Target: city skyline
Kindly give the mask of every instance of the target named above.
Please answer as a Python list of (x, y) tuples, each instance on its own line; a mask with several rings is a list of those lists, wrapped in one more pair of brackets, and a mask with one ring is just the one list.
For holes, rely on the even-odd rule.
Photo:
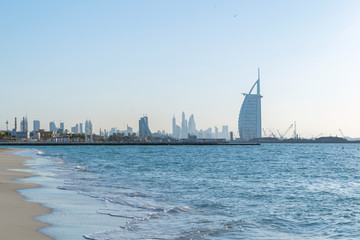
[[(137, 131), (134, 132), (132, 127), (127, 124), (126, 129), (122, 129), (116, 126), (111, 127), (111, 129), (105, 129), (100, 127), (98, 135), (107, 137), (111, 136), (115, 133), (120, 133), (131, 134), (135, 133), (142, 137), (151, 137), (153, 133), (163, 135), (171, 136), (177, 139), (184, 138), (188, 138), (188, 134), (195, 135), (200, 138), (224, 138), (229, 139), (229, 130), (227, 125), (222, 125), (222, 131), (218, 133), (218, 126), (214, 127), (215, 132), (212, 132), (213, 128), (209, 126), (206, 130), (200, 129), (196, 129), (196, 125), (194, 117), (194, 114), (191, 114), (189, 120), (189, 127), (186, 120), (184, 111), (182, 114), (183, 118), (183, 122), (186, 122), (186, 127), (182, 128), (176, 124), (175, 114), (173, 117), (172, 122), (176, 127), (177, 134), (174, 134), (174, 127), (172, 132), (168, 132), (164, 130), (156, 130), (151, 133), (148, 117), (145, 115), (140, 118)], [(9, 121), (6, 122), (9, 124), (6, 131), (14, 133), (17, 132), (28, 132), (49, 131), (64, 134), (85, 134), (89, 135), (90, 130), (86, 130), (87, 129), (91, 128), (92, 134), (97, 134), (97, 129), (93, 129), (92, 125), (92, 121), (87, 119), (83, 122), (78, 122), (73, 126), (67, 125), (63, 122), (56, 123), (56, 121), (52, 121), (47, 124), (41, 124), (41, 120), (33, 120), (33, 127), (32, 129), (28, 127), (28, 118), (24, 116), (19, 124), (17, 121), (18, 117), (14, 117), (13, 122)], [(86, 128), (84, 133), (83, 124)], [(40, 127), (45, 125), (49, 127)], [(183, 131), (181, 135), (179, 131)], [(0, 129), (1, 131), (6, 129)]]
[(237, 1), (170, 1), (123, 1), (91, 2), (87, 1), (37, 2), (4, 2), (0, 4), (2, 11), (0, 18), (5, 38), (1, 38), (2, 54), (0, 58), (1, 99), (0, 129), (6, 129), (6, 121), (12, 122), (14, 117), (18, 117), (18, 125), (24, 115), (31, 119), (40, 119), (43, 125), (55, 120), (57, 124), (64, 121), (69, 129), (82, 119), (91, 119), (94, 123), (94, 129), (104, 128), (109, 130), (115, 126), (125, 130), (127, 124), (137, 129), (139, 117), (147, 114), (151, 120), (150, 129), (172, 131), (171, 119), (174, 113), (187, 112), (196, 114), (196, 127), (200, 129), (225, 125), (238, 137), (237, 124), (239, 111), (244, 98), (241, 94), (256, 80), (255, 70), (260, 66), (262, 74), (262, 123), (264, 129), (283, 132), (296, 120), (299, 137), (340, 135), (340, 128), (345, 136), (360, 137), (360, 115), (357, 110), (360, 72), (360, 32), (360, 2), (355, 0), (339, 1), (253, 1), (249, 2)]

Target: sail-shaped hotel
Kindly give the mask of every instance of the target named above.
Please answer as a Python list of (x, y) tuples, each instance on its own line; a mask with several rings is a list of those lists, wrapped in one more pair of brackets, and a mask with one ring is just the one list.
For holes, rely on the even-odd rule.
[[(245, 97), (240, 111), (238, 122), (238, 129), (241, 140), (250, 140), (256, 138), (261, 138), (261, 133), (262, 129), (261, 124), (261, 100), (262, 96), (260, 94), (260, 69), (258, 69), (258, 78), (250, 90), (248, 94), (246, 93), (242, 93)], [(254, 89), (257, 85), (257, 90), (256, 94), (251, 93)]]

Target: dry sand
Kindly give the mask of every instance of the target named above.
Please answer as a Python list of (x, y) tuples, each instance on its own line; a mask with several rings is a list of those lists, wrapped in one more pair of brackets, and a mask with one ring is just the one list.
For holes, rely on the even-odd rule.
[(38, 185), (32, 184), (15, 182), (12, 180), (19, 178), (23, 178), (31, 176), (31, 174), (15, 171), (9, 171), (6, 169), (28, 169), (23, 164), (26, 158), (12, 155), (17, 150), (7, 149), (0, 149), (0, 240), (51, 240), (51, 238), (37, 231), (41, 228), (49, 226), (36, 220), (33, 217), (50, 213), (51, 210), (37, 203), (25, 202), (23, 196), (19, 194), (16, 190), (30, 188), (36, 188)]

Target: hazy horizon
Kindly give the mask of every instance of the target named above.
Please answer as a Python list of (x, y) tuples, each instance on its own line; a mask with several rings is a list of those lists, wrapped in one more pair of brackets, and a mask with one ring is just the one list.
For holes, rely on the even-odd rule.
[(262, 128), (285, 131), (295, 120), (300, 137), (340, 135), (339, 129), (348, 137), (360, 137), (360, 116), (357, 106), (360, 101), (360, 67), (360, 2), (355, 0), (339, 1), (204, 1), (163, 1), (3, 1), (0, 5), (0, 24), (2, 29), (0, 66), (1, 98), (0, 130), (6, 128), (5, 121), (9, 120), (9, 128), (13, 128), (15, 116), (20, 124), (22, 116), (28, 116), (30, 129), (32, 129), (32, 120), (40, 120), (42, 128), (49, 129), (49, 121), (64, 122), (67, 129), (87, 119), (92, 119), (95, 134), (100, 128), (110, 130), (113, 126), (123, 130), (127, 123), (137, 131), (139, 118), (147, 114), (151, 131), (164, 130), (171, 133), (171, 122), (174, 114), (180, 126), (182, 111), (188, 119), (194, 113), (197, 129), (203, 129), (226, 126), (237, 135), (237, 124), (240, 107), (244, 98), (242, 93), (248, 92), (257, 79), (257, 68), (261, 68)]

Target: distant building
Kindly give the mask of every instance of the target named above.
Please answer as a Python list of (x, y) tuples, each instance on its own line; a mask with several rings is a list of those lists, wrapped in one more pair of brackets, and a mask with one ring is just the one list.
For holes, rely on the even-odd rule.
[(115, 133), (117, 136), (121, 136), (122, 133), (124, 137), (125, 136), (129, 136), (133, 134), (133, 129), (134, 128), (130, 127), (127, 123), (126, 130), (122, 130), (116, 129)]
[(228, 126), (222, 126), (221, 138), (229, 139), (230, 138), (229, 136), (229, 132), (228, 128), (229, 130)]
[(38, 120), (34, 120), (33, 123), (33, 131), (39, 131), (40, 129), (40, 121)]
[[(261, 126), (261, 100), (262, 96), (260, 94), (260, 70), (258, 70), (258, 79), (255, 83), (250, 90), (248, 94), (243, 94), (245, 97), (239, 114), (238, 127), (239, 134), (241, 140), (248, 140), (256, 138), (261, 138), (262, 129)], [(256, 84), (257, 88), (257, 94), (251, 94)]]
[(148, 118), (149, 117), (145, 116), (141, 118), (140, 117), (139, 124), (139, 137), (150, 137), (152, 136), (151, 132), (149, 128), (148, 122)]
[(83, 131), (83, 123), (80, 123), (79, 126), (80, 130), (80, 134), (81, 134), (85, 133)]
[(77, 124), (73, 127), (71, 127), (71, 132), (75, 134), (79, 134), (79, 124)]
[(179, 127), (176, 123), (176, 119), (174, 115), (173, 117), (172, 122), (172, 137), (178, 139), (180, 138), (180, 128), (181, 130), (180, 125)]
[(22, 131), (20, 132), (15, 132), (15, 137), (18, 139), (28, 139), (30, 135), (28, 131)]
[(116, 128), (111, 128), (110, 133), (109, 131), (109, 136), (111, 136), (116, 133)]
[(20, 124), (20, 132), (27, 132), (28, 130), (28, 122), (27, 117), (24, 117)]
[(91, 120), (86, 120), (85, 125), (85, 141), (88, 142), (93, 142), (93, 131), (92, 124)]
[(63, 130), (65, 129), (64, 124), (62, 121), (60, 124), (60, 129), (64, 129)]
[(53, 143), (54, 142), (61, 143), (66, 143), (70, 142), (70, 137), (68, 136), (60, 136), (52, 138)]
[(185, 113), (183, 111), (182, 116), (181, 129), (180, 138), (184, 138), (182, 139), (188, 138), (188, 128), (187, 121), (185, 117)]
[(49, 125), (49, 130), (52, 132), (56, 132), (57, 130), (57, 128), (55, 122), (50, 122)]
[(189, 127), (188, 131), (191, 135), (195, 135), (196, 133), (196, 126), (194, 118), (194, 115), (192, 114), (189, 119)]
[(126, 135), (130, 135), (133, 134), (133, 128), (127, 125), (127, 128), (125, 132)]
[(212, 128), (208, 128), (208, 129), (204, 131), (204, 134), (203, 138), (213, 138)]
[(55, 137), (56, 137), (56, 132), (50, 131), (45, 131), (40, 129), (39, 131), (33, 132), (33, 136), (35, 140), (36, 139), (40, 141), (46, 141), (50, 140)]

